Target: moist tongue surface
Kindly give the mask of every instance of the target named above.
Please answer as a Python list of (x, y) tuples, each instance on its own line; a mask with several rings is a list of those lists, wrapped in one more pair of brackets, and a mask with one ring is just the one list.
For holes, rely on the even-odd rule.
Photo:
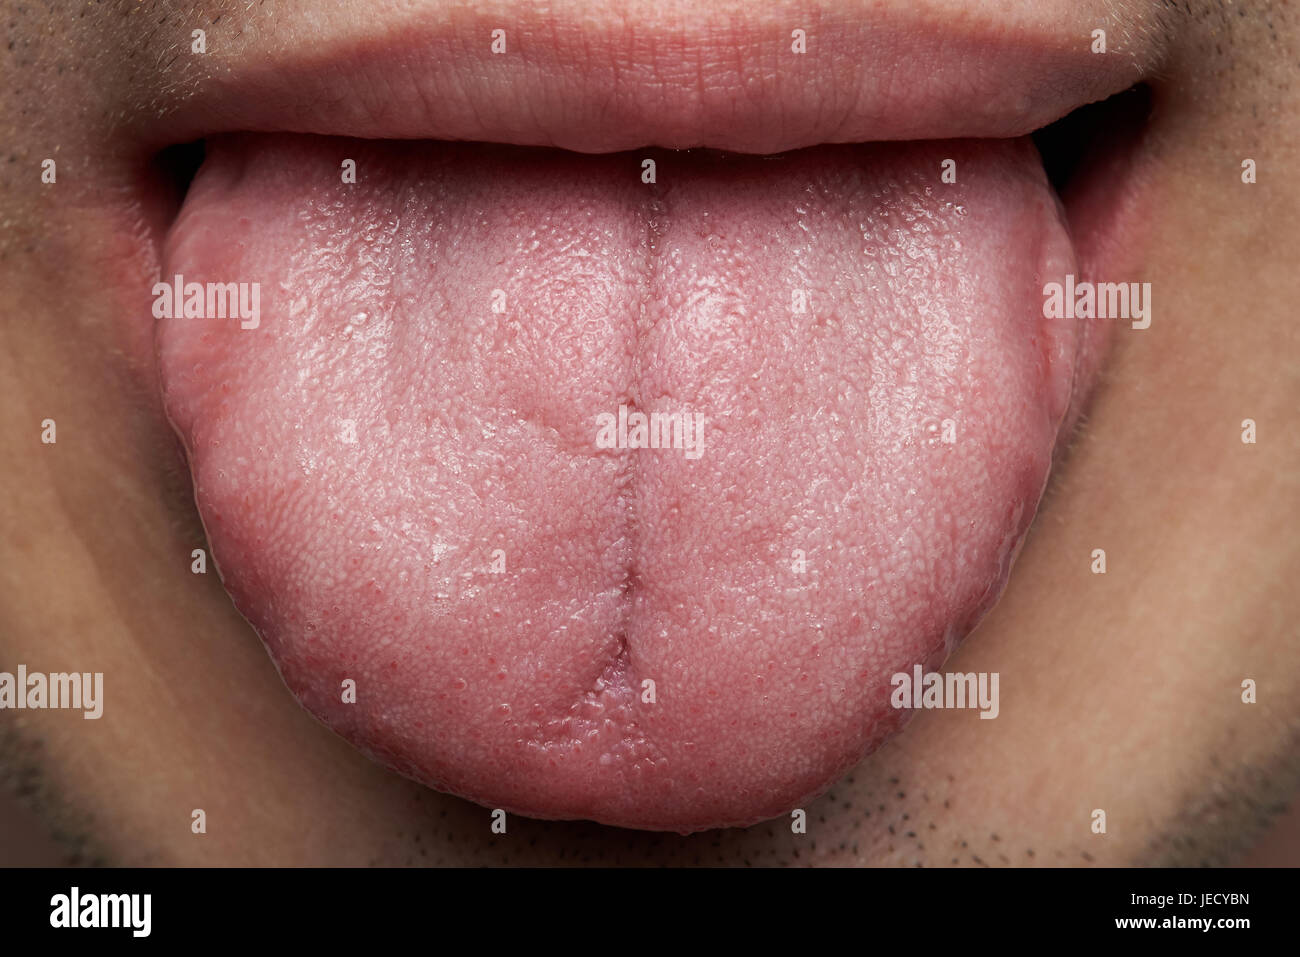
[[(477, 145), (395, 144), (299, 137), (238, 137), (214, 141), (165, 245), (165, 281), (259, 283), (259, 323), (207, 317), (156, 320), (165, 405), (188, 450), (198, 504), (226, 589), (265, 642), (290, 690), (319, 718), (382, 763), (429, 785), (519, 813), (682, 831), (751, 822), (782, 813), (823, 788), (902, 724), (909, 712), (890, 707), (893, 673), (938, 665), (996, 599), (1042, 491), (1071, 382), (1074, 332), (1041, 320), (1042, 283), (1070, 270), (1072, 252), (1036, 154), (1026, 141), (818, 148), (773, 158), (662, 152), (594, 156)], [(605, 413), (617, 423), (620, 409), (703, 420), (694, 448), (605, 448), (596, 439)], [(940, 182), (943, 160), (956, 160), (957, 184)], [(655, 183), (643, 182), (644, 159), (656, 160)], [(344, 182), (345, 159), (356, 161), (356, 183)]]

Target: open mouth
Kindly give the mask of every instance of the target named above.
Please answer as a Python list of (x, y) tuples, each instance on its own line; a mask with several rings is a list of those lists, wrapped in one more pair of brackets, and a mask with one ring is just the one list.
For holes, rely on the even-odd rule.
[[(916, 82), (890, 95), (858, 76), (854, 96), (816, 76), (791, 93), (773, 79), (796, 65), (687, 81), (722, 41), (662, 27), (659, 46), (616, 45), (601, 69), (563, 32), (510, 76), (511, 30), (496, 55), (488, 15), (405, 42), (362, 36), (275, 75), (248, 68), (176, 123), (189, 144), (165, 149), (160, 162), (179, 199), (167, 213), (153, 310), (164, 405), (187, 450), (198, 505), (224, 584), (304, 706), (362, 750), (421, 783), (521, 814), (682, 831), (751, 823), (786, 812), (822, 790), (907, 721), (893, 676), (937, 668), (998, 599), (1118, 318), (1047, 314), (1047, 287), (1131, 279), (1140, 220), (1139, 147), (1149, 100), (1142, 85), (1088, 107), (1133, 80), (1131, 65), (1000, 33), (980, 30), (955, 67), (921, 71), (930, 41), (915, 23), (877, 25), (870, 47)], [(589, 76), (566, 97), (551, 96), (567, 64), (586, 56)], [(474, 64), (429, 53), (482, 34)], [(850, 53), (863, 38), (808, 29), (804, 38)], [(797, 35), (736, 32), (743, 48)]]

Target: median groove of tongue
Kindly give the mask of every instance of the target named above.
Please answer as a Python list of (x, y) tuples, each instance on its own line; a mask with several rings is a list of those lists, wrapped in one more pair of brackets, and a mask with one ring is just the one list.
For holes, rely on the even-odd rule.
[[(620, 462), (616, 482), (620, 530), (615, 579), (619, 610), (608, 662), (589, 690), (580, 697), (563, 720), (539, 726), (532, 744), (540, 748), (583, 751), (588, 740), (601, 749), (600, 764), (620, 763), (628, 775), (657, 766), (662, 767), (666, 757), (647, 738), (645, 723), (639, 720), (641, 697), (640, 676), (635, 673), (633, 652), (636, 611), (642, 594), (641, 561), (642, 540), (639, 498), (644, 477), (642, 457), (636, 448), (615, 450)], [(652, 183), (643, 184), (645, 199), (632, 213), (644, 222), (644, 247), (638, 252), (641, 265), (627, 357), (626, 376), (617, 397), (617, 405), (625, 408), (627, 415), (651, 412), (639, 390), (646, 364), (645, 345), (653, 320), (651, 302), (662, 284), (656, 280), (661, 267), (657, 239), (663, 230), (666, 208), (660, 188)]]

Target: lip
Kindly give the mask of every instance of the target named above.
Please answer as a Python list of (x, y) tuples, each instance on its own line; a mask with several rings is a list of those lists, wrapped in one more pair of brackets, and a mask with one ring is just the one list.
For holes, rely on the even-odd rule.
[[(646, 146), (703, 147), (768, 154), (823, 143), (1023, 135), (1135, 83), (1159, 58), (1156, 39), (1094, 55), (1089, 36), (1099, 19), (1062, 2), (1026, 8), (991, 4), (959, 9), (935, 0), (886, 10), (868, 2), (811, 5), (784, 1), (765, 5), (618, 2), (591, 9), (583, 2), (557, 2), (544, 8), (495, 3), (414, 5), (357, 20), (344, 12), (312, 13), (293, 4), (269, 14), (261, 6), (207, 25), (206, 54), (173, 56), (166, 69), (170, 97), (143, 135), (156, 147), (229, 131), (300, 132), (371, 138), (469, 140), (606, 152)], [(504, 30), (505, 52), (492, 53), (493, 30)], [(806, 53), (792, 52), (796, 29), (805, 32)], [(1144, 31), (1113, 31), (1147, 38)]]

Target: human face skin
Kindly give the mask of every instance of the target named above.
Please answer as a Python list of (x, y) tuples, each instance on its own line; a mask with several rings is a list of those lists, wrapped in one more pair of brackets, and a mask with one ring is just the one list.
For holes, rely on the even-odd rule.
[[(1159, 294), (1157, 320), (1139, 335), (1114, 334), (1088, 403), (1001, 601), (945, 670), (1000, 673), (1005, 694), (995, 722), (957, 711), (926, 711), (808, 806), (808, 834), (793, 834), (786, 820), (688, 837), (514, 817), (505, 841), (490, 834), (486, 809), (427, 789), (373, 764), (308, 717), (285, 692), (263, 648), (217, 582), (190, 574), (189, 553), (204, 536), (159, 396), (147, 292), (157, 277), (166, 214), (145, 161), (162, 147), (224, 129), (274, 127), (264, 115), (223, 116), (214, 93), (249, 64), (314, 50), (327, 75), (341, 55), (326, 40), (356, 24), (312, 16), (305, 5), (210, 14), (209, 43), (225, 38), (235, 52), (187, 71), (177, 43), (192, 27), (181, 15), (143, 7), (88, 7), (76, 18), (9, 10), (13, 84), (4, 92), (7, 154), (3, 170), (4, 427), (11, 448), (2, 513), (11, 556), (1, 586), (4, 669), (104, 671), (111, 703), (98, 723), (58, 711), (4, 714), (6, 763), (39, 769), (38, 805), (64, 831), (72, 830), (81, 859), (124, 863), (302, 864), (548, 862), (1064, 864), (1190, 863), (1227, 861), (1296, 790), (1295, 546), (1297, 441), (1286, 430), (1299, 390), (1289, 306), (1294, 300), (1295, 205), (1287, 174), (1296, 158), (1295, 28), (1284, 7), (1210, 4), (1179, 12), (1133, 3), (1114, 13), (1133, 74), (1103, 83), (1146, 80), (1155, 106), (1140, 149), (1141, 228), (1120, 236), (1127, 278), (1150, 281)], [(931, 100), (882, 110), (847, 139), (1017, 134), (1051, 120), (1029, 100), (1027, 128), (950, 128), (971, 104), (935, 111), (934, 127), (899, 126)], [(961, 8), (936, 5), (936, 22), (1053, 23), (1064, 46), (1107, 19), (1086, 7)], [(688, 146), (697, 130), (654, 127), (657, 111), (633, 98), (617, 107), (610, 143), (561, 143), (586, 149), (657, 143)], [(410, 111), (339, 117), (349, 134), (499, 137), (500, 130), (401, 128)], [(849, 9), (868, 35), (888, 35), (906, 16), (890, 4)], [(187, 825), (196, 806), (223, 825), (197, 837)], [(58, 157), (59, 184), (40, 188), (40, 161)], [(1045, 81), (1009, 70), (995, 81), (1039, 90)], [(38, 443), (42, 419), (58, 421), (58, 445)], [(1241, 704), (1242, 679), (1259, 681), (1258, 704)], [(1260, 442), (1242, 445), (1240, 422), (1258, 422)], [(1092, 549), (1106, 549), (1108, 574), (1091, 574)], [(1259, 182), (1241, 183), (1241, 160), (1257, 160)], [(1091, 832), (1093, 809), (1106, 810), (1107, 834)], [(314, 99), (293, 100), (298, 117)]]

